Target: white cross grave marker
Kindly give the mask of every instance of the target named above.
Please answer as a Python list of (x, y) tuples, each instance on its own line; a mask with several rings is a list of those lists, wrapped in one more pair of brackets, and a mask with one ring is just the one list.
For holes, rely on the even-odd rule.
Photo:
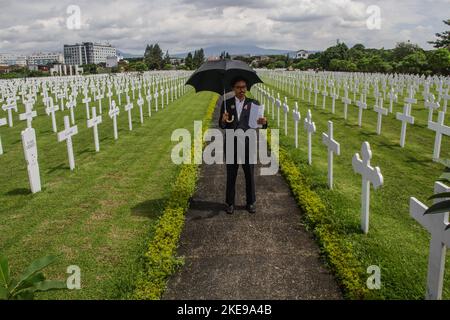
[(293, 110), (293, 114), (295, 133), (295, 147), (298, 148), (298, 123), (300, 120), (301, 119), (301, 115), (299, 111), (298, 110), (298, 104), (299, 103), (295, 102), (295, 109)]
[(86, 110), (87, 119), (91, 118), (90, 117), (89, 102), (91, 102), (91, 98), (88, 95), (86, 91), (85, 96), (85, 97), (82, 101), (84, 104), (85, 102)]
[(98, 125), (102, 123), (102, 115), (97, 116), (95, 107), (92, 107), (92, 118), (87, 120), (87, 127), (89, 128), (93, 128), (94, 137), (94, 141), (96, 153), (97, 152), (101, 151), (100, 150), (98, 132)]
[(361, 228), (364, 233), (367, 234), (369, 229), (369, 217), (370, 195), (370, 184), (372, 183), (375, 189), (383, 185), (383, 177), (379, 167), (375, 167), (375, 168), (370, 165), (370, 161), (372, 157), (372, 153), (369, 142), (365, 142), (362, 144), (362, 148), (361, 152), (362, 158), (361, 158), (359, 153), (357, 153), (353, 156), (352, 163), (354, 171), (362, 176), (362, 184), (361, 207)]
[(53, 104), (53, 98), (49, 97), (49, 107), (48, 107), (45, 109), (48, 116), (49, 115), (51, 114), (52, 124), (53, 130), (56, 134), (57, 130), (56, 121), (55, 112), (59, 110), (59, 106)]
[(347, 120), (348, 109), (348, 105), (351, 104), (352, 100), (348, 98), (348, 92), (349, 91), (345, 90), (345, 95), (342, 99), (342, 103), (344, 104), (344, 119)]
[(41, 184), (39, 168), (38, 162), (38, 158), (36, 138), (35, 131), (33, 128), (29, 127), (21, 132), (22, 142), (24, 153), (25, 159), (27, 163), (27, 169), (29, 180), (31, 192), (34, 193), (41, 191)]
[(323, 104), (322, 108), (325, 109), (326, 107), (326, 98), (328, 95), (328, 93), (326, 89), (326, 84), (324, 87), (324, 91), (322, 92), (323, 100)]
[(304, 121), (304, 127), (307, 132), (308, 140), (308, 164), (311, 165), (312, 163), (312, 134), (316, 132), (316, 128), (315, 124), (312, 120), (312, 117), (310, 109), (308, 109), (307, 116), (305, 120)]
[(140, 91), (139, 93), (139, 98), (137, 102), (137, 103), (139, 107), (140, 115), (140, 119), (141, 125), (144, 121), (143, 114), (143, 112), (142, 108), (144, 104), (144, 100), (140, 94)]
[(98, 95), (96, 97), (97, 101), (98, 99), (99, 105), (99, 111), (101, 115), (102, 113), (102, 99), (105, 97), (99, 92), (101, 91), (98, 91)]
[(439, 102), (435, 101), (435, 97), (433, 94), (429, 94), (428, 97), (428, 101), (425, 102), (425, 108), (429, 109), (428, 120), (428, 122), (431, 122), (433, 120), (433, 116), (434, 110), (436, 110), (440, 108), (440, 106)]
[(358, 126), (361, 127), (362, 125), (362, 119), (363, 109), (367, 109), (367, 105), (363, 100), (363, 95), (361, 95), (361, 100), (356, 102), (357, 107), (359, 108), (358, 117)]
[(393, 88), (392, 88), (388, 95), (390, 100), (389, 111), (391, 114), (393, 111), (393, 103), (398, 101), (398, 96), (395, 92)]
[[(414, 197), (410, 197), (410, 215), (426, 229), (431, 235), (429, 250), (426, 294), (425, 298), (428, 300), (440, 300), (442, 297), (442, 292), (445, 264), (446, 248), (450, 246), (450, 230), (446, 229), (448, 225), (448, 212), (442, 213), (438, 213), (423, 215), (428, 208), (428, 207)], [(434, 192), (437, 193), (450, 192), (450, 188), (439, 182), (435, 182)], [(437, 199), (438, 202), (446, 199)]]
[(75, 162), (73, 150), (72, 137), (78, 133), (78, 129), (76, 125), (72, 127), (70, 127), (69, 117), (68, 116), (64, 116), (64, 130), (58, 133), (57, 138), (59, 143), (65, 140), (66, 140), (68, 156), (69, 162), (70, 170), (74, 170), (75, 166)]
[(158, 97), (159, 95), (157, 89), (154, 94), (155, 102), (155, 111), (158, 112)]
[(64, 109), (64, 99), (65, 95), (63, 91), (61, 91), (57, 96), (58, 99), (60, 99), (60, 106), (61, 104), (60, 110), (63, 111)]
[(148, 106), (148, 109), (149, 117), (153, 116), (152, 115), (151, 106), (152, 96), (149, 90), (147, 97), (146, 95), (146, 98)]
[(13, 127), (13, 122), (12, 111), (18, 112), (17, 105), (14, 99), (12, 99), (8, 98), (6, 104), (2, 106), (2, 109), (8, 113), (8, 123), (9, 127)]
[(165, 90), (166, 96), (166, 104), (168, 107), (169, 103), (169, 89), (167, 86)]
[(32, 122), (33, 118), (37, 116), (37, 112), (32, 110), (33, 108), (33, 104), (28, 102), (25, 104), (26, 112), (24, 113), (19, 115), (19, 119), (23, 121), (24, 120), (28, 121), (27, 122), (27, 127), (30, 128), (32, 127)]
[(377, 105), (375, 105), (374, 110), (378, 115), (377, 120), (377, 134), (379, 135), (381, 134), (382, 122), (382, 117), (383, 115), (387, 116), (389, 111), (388, 109), (383, 107), (383, 99), (381, 96), (379, 99), (379, 104)]
[(328, 184), (330, 189), (333, 189), (333, 156), (335, 152), (338, 155), (340, 155), (340, 144), (334, 139), (333, 134), (333, 123), (332, 121), (328, 121), (328, 134), (326, 133), (322, 133), (322, 137), (323, 143), (327, 146), (328, 150)]
[(71, 96), (71, 97), (68, 102), (67, 100), (66, 107), (68, 110), (69, 108), (70, 114), (72, 125), (75, 125), (74, 109), (76, 105), (76, 103), (75, 99)]
[(289, 112), (289, 107), (287, 103), (287, 97), (285, 97), (285, 100), (283, 106), (284, 115), (284, 119), (285, 135), (287, 135), (287, 117), (289, 116), (287, 116)]
[(278, 129), (280, 126), (280, 109), (282, 104), (280, 99), (280, 95), (278, 92), (278, 96), (276, 100), (277, 112), (278, 118), (277, 123)]
[(115, 101), (113, 100), (109, 111), (109, 115), (111, 119), (113, 119), (114, 137), (115, 140), (119, 139), (118, 138), (117, 118), (118, 114), (119, 116), (120, 110), (118, 106), (117, 108)]
[(450, 136), (450, 126), (448, 126), (444, 125), (445, 113), (442, 111), (439, 112), (438, 120), (437, 122), (429, 121), (428, 124), (428, 129), (432, 130), (436, 132), (434, 148), (433, 154), (433, 158), (435, 161), (439, 159), (440, 155), (440, 151), (442, 138), (442, 135)]
[[(0, 118), (0, 127), (6, 125), (7, 123), (7, 122), (6, 118)], [(0, 136), (0, 155), (4, 154), (3, 153), (3, 149), (2, 145), (1, 138)]]
[(332, 100), (332, 114), (336, 113), (335, 112), (335, 107), (336, 99), (339, 99), (339, 95), (335, 87), (333, 87), (331, 96)]
[(445, 113), (447, 112), (447, 108), (448, 100), (450, 100), (449, 88), (447, 88), (445, 92), (441, 95), (441, 99), (444, 101), (443, 106), (443, 110), (441, 110)]
[(410, 114), (411, 110), (411, 105), (409, 104), (405, 104), (404, 107), (403, 113), (397, 113), (396, 115), (396, 119), (402, 122), (401, 132), (400, 141), (400, 146), (403, 148), (405, 144), (407, 123), (411, 123), (409, 124), (414, 124), (414, 120), (415, 118)]
[(414, 98), (414, 91), (412, 86), (410, 86), (409, 95), (410, 96), (404, 99), (405, 104), (407, 104), (411, 106), (412, 104), (416, 104), (417, 103), (417, 99)]
[(127, 104), (126, 104), (124, 109), (128, 112), (129, 128), (130, 131), (132, 131), (132, 118), (131, 111), (134, 107), (133, 103), (130, 100), (129, 96), (127, 96)]

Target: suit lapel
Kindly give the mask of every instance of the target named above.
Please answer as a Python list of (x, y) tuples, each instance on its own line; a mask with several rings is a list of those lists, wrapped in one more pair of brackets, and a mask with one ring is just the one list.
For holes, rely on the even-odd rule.
[[(238, 115), (237, 110), (235, 97), (228, 99), (227, 102), (227, 108), (228, 112), (232, 114), (234, 117), (234, 123), (237, 127), (241, 119), (248, 118), (247, 116), (250, 111), (251, 105), (251, 99), (245, 97), (244, 103), (240, 118), (238, 118)], [(231, 107), (234, 106), (233, 108)]]
[(246, 97), (244, 101), (243, 109), (241, 115), (241, 120), (245, 114), (246, 117), (249, 114), (251, 106), (251, 101), (250, 99)]

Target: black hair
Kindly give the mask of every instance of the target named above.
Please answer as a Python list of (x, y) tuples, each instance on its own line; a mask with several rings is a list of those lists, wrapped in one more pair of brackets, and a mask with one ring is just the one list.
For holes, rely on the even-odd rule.
[(244, 77), (240, 76), (236, 76), (236, 77), (232, 79), (231, 83), (231, 87), (234, 87), (237, 82), (244, 81), (248, 87), (248, 85), (247, 81)]

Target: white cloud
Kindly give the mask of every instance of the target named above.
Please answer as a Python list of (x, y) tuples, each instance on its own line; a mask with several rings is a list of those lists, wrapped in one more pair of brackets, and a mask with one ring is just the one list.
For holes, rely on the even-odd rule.
[[(443, 31), (445, 27), (441, 20), (447, 19), (449, 0), (378, 0), (192, 0), (173, 0), (157, 1), (135, 0), (122, 1), (114, 0), (35, 1), (29, 0), (10, 1), (0, 0), (2, 15), (0, 22), (0, 52), (62, 51), (63, 44), (84, 41), (108, 41), (124, 52), (142, 53), (147, 43), (159, 42), (163, 49), (172, 52), (185, 52), (196, 48), (227, 44), (242, 44), (284, 49), (323, 49), (333, 44), (337, 38), (351, 45), (359, 42), (369, 47), (393, 47), (396, 42), (409, 40), (426, 48), (431, 48), (426, 42), (434, 39), (434, 33)], [(368, 17), (366, 10), (369, 5), (380, 6), (382, 22), (380, 30), (369, 30), (365, 24)], [(78, 5), (81, 10), (81, 30), (69, 30), (66, 26), (68, 5)]]

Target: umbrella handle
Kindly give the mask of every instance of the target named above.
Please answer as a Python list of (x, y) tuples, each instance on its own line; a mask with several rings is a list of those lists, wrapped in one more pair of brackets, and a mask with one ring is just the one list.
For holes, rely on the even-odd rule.
[(234, 120), (234, 116), (233, 114), (231, 120), (228, 120), (227, 118), (226, 122), (228, 123), (232, 123)]

